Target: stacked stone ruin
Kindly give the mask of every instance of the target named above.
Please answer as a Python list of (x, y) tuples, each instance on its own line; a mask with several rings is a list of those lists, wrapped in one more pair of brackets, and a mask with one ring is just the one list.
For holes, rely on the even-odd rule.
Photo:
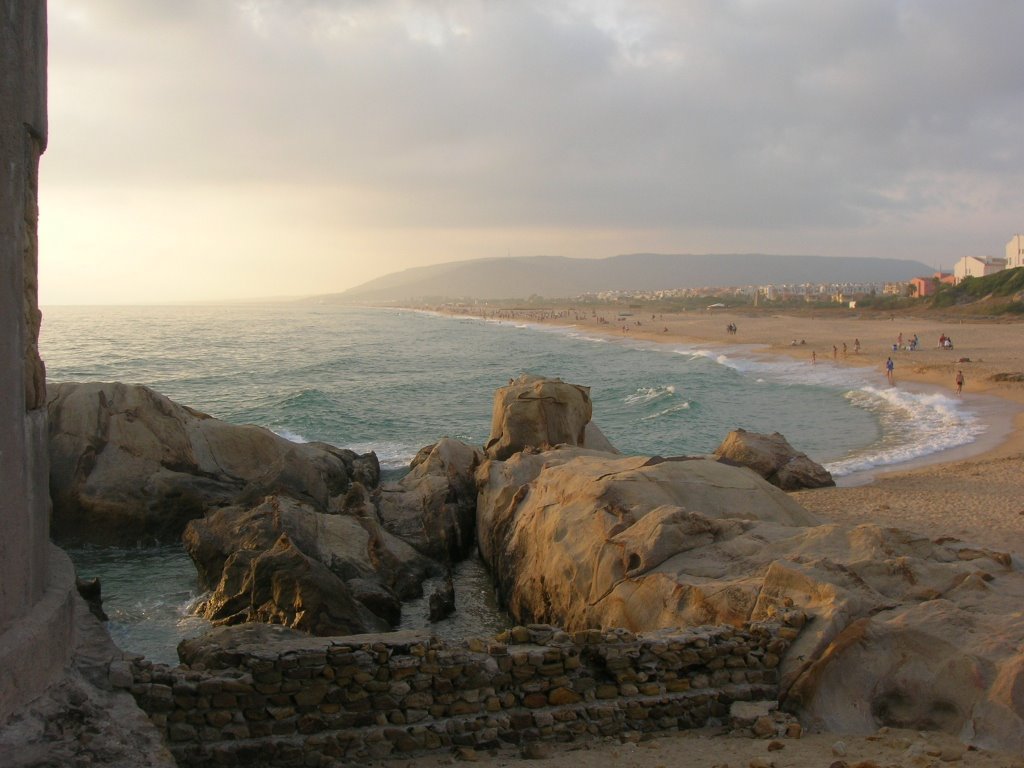
[(725, 720), (733, 702), (778, 699), (778, 663), (804, 621), (802, 612), (790, 612), (779, 622), (672, 630), (636, 635), (625, 630), (589, 630), (570, 634), (546, 625), (517, 626), (488, 641), (471, 639), (455, 646), (419, 632), (296, 640), (278, 649), (257, 647), (221, 653), (215, 668), (157, 665), (141, 660), (112, 669), (112, 682), (129, 690), (161, 731), (180, 765), (318, 766), (453, 749), (490, 750), (541, 742), (562, 742), (701, 727), (713, 719)]

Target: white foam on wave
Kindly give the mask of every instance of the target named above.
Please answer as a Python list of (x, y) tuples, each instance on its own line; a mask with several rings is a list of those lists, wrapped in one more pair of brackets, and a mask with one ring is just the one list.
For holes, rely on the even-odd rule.
[(691, 404), (688, 400), (678, 404), (677, 404), (653, 414), (642, 417), (642, 421), (652, 420), (664, 417), (681, 411), (685, 411), (691, 409)]
[(903, 463), (974, 442), (987, 429), (980, 417), (964, 405), (962, 401), (939, 392), (921, 392), (901, 387), (879, 386), (885, 372), (879, 370), (838, 365), (827, 359), (812, 364), (810, 359), (765, 358), (749, 354), (696, 349), (677, 352), (708, 359), (761, 383), (819, 386), (841, 391), (852, 405), (872, 413), (879, 422), (882, 438), (844, 458), (825, 464), (826, 468), (838, 477), (879, 467)]
[(662, 398), (674, 396), (676, 389), (674, 385), (669, 385), (658, 387), (643, 387), (639, 388), (632, 394), (625, 397), (624, 402), (630, 405), (644, 404)]
[(290, 442), (302, 444), (312, 442), (309, 439), (295, 432), (283, 428), (272, 430), (275, 434)]
[(882, 439), (848, 457), (825, 465), (834, 476), (842, 476), (887, 465), (902, 463), (974, 442), (987, 429), (977, 415), (962, 406), (962, 402), (945, 394), (933, 392), (915, 392), (896, 387), (884, 388), (868, 385), (847, 393), (846, 397), (855, 406), (876, 414), (882, 428)]

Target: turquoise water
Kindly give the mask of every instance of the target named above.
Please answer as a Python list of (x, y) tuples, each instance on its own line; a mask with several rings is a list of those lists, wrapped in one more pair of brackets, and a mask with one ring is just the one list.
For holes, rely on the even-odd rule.
[[(230, 422), (259, 424), (293, 440), (318, 440), (361, 452), (376, 451), (383, 468), (400, 471), (420, 448), (445, 435), (477, 445), (487, 440), (494, 390), (522, 372), (533, 373), (591, 386), (595, 421), (613, 444), (625, 453), (675, 455), (711, 452), (732, 428), (783, 433), (792, 444), (840, 475), (903, 461), (971, 441), (982, 428), (978, 419), (953, 398), (878, 386), (872, 371), (760, 358), (756, 348), (741, 345), (708, 347), (597, 337), (592, 331), (452, 317), (412, 311), (289, 304), (186, 307), (46, 307), (40, 343), (50, 381), (121, 381), (148, 385), (177, 401)], [(175, 550), (153, 554), (118, 550), (101, 564), (73, 555), (102, 577), (109, 606), (114, 582), (128, 606), (136, 606), (168, 580), (158, 575), (120, 579), (119, 564), (141, 559), (143, 574), (155, 558), (181, 558)], [(175, 641), (158, 650), (129, 631), (119, 636), (123, 646), (159, 659)], [(175, 580), (170, 598), (151, 597), (162, 605), (184, 606), (195, 587)], [(192, 619), (171, 616), (169, 622), (181, 636), (201, 630)], [(146, 623), (147, 610), (125, 610), (128, 627)]]

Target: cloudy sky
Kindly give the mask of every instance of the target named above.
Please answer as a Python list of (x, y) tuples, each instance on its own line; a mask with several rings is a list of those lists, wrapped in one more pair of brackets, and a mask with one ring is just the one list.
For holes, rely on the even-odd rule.
[(49, 0), (50, 144), (41, 166), (41, 299), (45, 303), (137, 303), (333, 293), (395, 270), (455, 259), (536, 254), (595, 257), (642, 251), (677, 253), (759, 252), (909, 258), (949, 268), (960, 255), (1000, 255), (1012, 233), (1024, 231), (1024, 3), (1013, 0), (582, 0)]

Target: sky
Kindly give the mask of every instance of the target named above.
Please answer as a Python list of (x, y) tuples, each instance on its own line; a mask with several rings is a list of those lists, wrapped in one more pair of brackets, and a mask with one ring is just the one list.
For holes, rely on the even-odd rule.
[(814, 254), (915, 259), (948, 270), (961, 255), (1002, 255), (1007, 240), (1024, 229), (1024, 45), (1024, 4), (1015, 0), (421, 0), (49, 0), (49, 145), (40, 167), (40, 297), (43, 305), (213, 301), (340, 292), (383, 274), (428, 264), (473, 258), (538, 255), (604, 257), (633, 252)]

